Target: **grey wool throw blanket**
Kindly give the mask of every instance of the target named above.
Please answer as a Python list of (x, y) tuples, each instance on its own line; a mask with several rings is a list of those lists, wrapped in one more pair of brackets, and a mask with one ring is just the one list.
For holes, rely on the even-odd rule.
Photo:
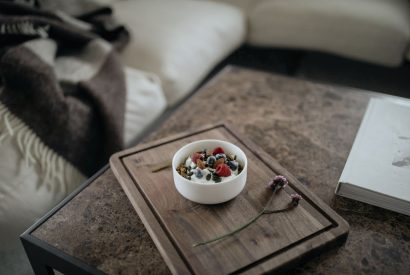
[(86, 175), (91, 175), (106, 162), (111, 154), (122, 148), (126, 88), (123, 70), (115, 51), (123, 48), (128, 40), (128, 32), (112, 18), (111, 9), (86, 0), (12, 1), (0, 1), (0, 102), (32, 129), (46, 145), (65, 158)]

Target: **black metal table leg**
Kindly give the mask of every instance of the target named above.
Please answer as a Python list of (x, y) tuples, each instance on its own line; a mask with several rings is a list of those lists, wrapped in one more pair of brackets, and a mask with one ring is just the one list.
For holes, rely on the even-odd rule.
[(32, 243), (28, 242), (27, 240), (22, 238), (22, 242), (27, 255), (33, 270), (36, 275), (54, 275), (54, 272), (52, 268), (48, 266), (42, 261), (41, 260), (42, 257), (38, 247), (37, 247)]

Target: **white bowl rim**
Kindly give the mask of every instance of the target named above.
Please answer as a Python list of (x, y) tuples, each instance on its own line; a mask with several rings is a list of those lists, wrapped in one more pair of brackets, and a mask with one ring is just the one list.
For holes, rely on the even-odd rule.
[[(183, 146), (175, 152), (175, 153), (172, 160), (172, 168), (180, 178), (187, 182), (188, 183), (202, 186), (206, 186), (223, 185), (231, 183), (234, 180), (245, 171), (246, 168), (247, 170), (247, 159), (246, 155), (241, 148), (240, 148), (236, 145), (230, 142), (216, 139), (202, 139), (204, 140), (200, 140), (194, 141)], [(229, 144), (233, 146), (244, 155), (245, 159), (243, 160), (244, 164), (244, 166), (242, 170), (239, 174), (232, 178), (226, 181), (212, 184), (206, 184), (195, 182), (191, 180), (189, 180), (183, 177), (177, 172), (176, 172), (176, 168), (174, 164), (176, 156), (177, 156), (180, 151), (189, 146), (190, 146), (194, 145), (198, 143), (202, 143), (204, 142), (211, 142), (224, 143)]]

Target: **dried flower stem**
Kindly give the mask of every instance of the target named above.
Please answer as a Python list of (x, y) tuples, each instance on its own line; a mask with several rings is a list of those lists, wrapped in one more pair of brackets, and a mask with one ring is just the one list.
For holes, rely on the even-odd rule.
[(198, 246), (207, 244), (220, 240), (236, 233), (242, 230), (247, 227), (254, 222), (261, 216), (264, 214), (264, 210), (263, 210), (256, 215), (256, 216), (246, 223), (242, 225), (234, 230), (228, 233), (214, 238), (207, 241), (197, 243), (193, 245), (193, 247), (197, 247)]
[(283, 189), (281, 188), (277, 188), (273, 193), (267, 204), (265, 206), (256, 216), (244, 224), (238, 227), (232, 231), (223, 235), (218, 236), (212, 239), (206, 241), (193, 244), (193, 247), (195, 247), (211, 243), (225, 238), (235, 234), (236, 233), (246, 228), (257, 220), (262, 216), (266, 214), (271, 214), (283, 212), (288, 211), (292, 209), (297, 206), (297, 204), (291, 203), (286, 207), (282, 209), (274, 210), (269, 210), (268, 208), (272, 201), (274, 196), (277, 191)]
[(200, 242), (193, 245), (193, 247), (195, 247), (211, 243), (223, 239), (236, 233), (244, 229), (250, 225), (258, 219), (263, 215), (266, 214), (270, 214), (284, 212), (294, 208), (293, 204), (290, 206), (282, 209), (276, 210), (272, 210), (264, 209), (261, 211), (253, 218), (251, 220), (232, 231), (226, 234), (222, 235), (219, 236), (204, 242)]

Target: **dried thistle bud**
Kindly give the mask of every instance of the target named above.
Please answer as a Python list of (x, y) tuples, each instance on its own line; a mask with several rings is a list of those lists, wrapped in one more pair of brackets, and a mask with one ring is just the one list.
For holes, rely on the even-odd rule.
[(302, 196), (296, 193), (294, 194), (292, 194), (290, 195), (291, 199), (291, 203), (293, 206), (297, 206), (299, 203), (299, 202), (302, 198)]
[(288, 183), (288, 182), (287, 178), (281, 175), (277, 175), (279, 176), (275, 176), (272, 180), (268, 182), (268, 187), (272, 189), (274, 191), (278, 190), (285, 187)]

